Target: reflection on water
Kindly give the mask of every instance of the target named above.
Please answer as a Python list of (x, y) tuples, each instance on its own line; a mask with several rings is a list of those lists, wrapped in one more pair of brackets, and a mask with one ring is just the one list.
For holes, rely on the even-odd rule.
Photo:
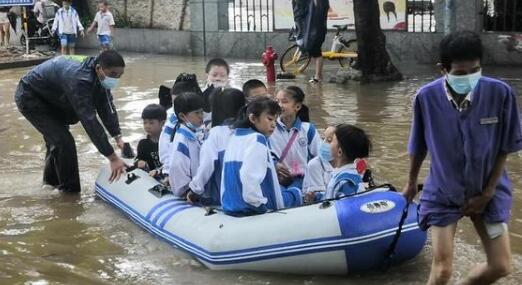
[[(18, 80), (27, 69), (0, 71), (0, 170), (2, 174), (0, 182), (0, 284), (259, 284), (424, 284), (429, 273), (430, 253), (429, 245), (418, 258), (385, 274), (378, 272), (349, 277), (305, 276), (242, 272), (217, 272), (208, 270), (189, 256), (175, 249), (144, 231), (94, 196), (93, 185), (99, 166), (107, 162), (96, 151), (81, 127), (75, 125), (72, 129), (77, 143), (83, 190), (81, 197), (62, 195), (54, 190), (42, 188), (40, 184), (44, 153), (43, 139), (19, 114), (13, 101), (13, 94)], [(322, 129), (328, 124), (349, 123), (360, 125), (371, 134), (374, 146), (371, 164), (377, 176), (400, 187), (405, 183), (408, 164), (406, 146), (411, 116), (411, 102), (416, 89), (437, 76), (434, 69), (423, 65), (404, 72), (408, 79), (401, 82), (375, 84), (363, 86), (353, 83), (341, 86), (332, 84), (308, 85), (303, 77), (295, 81), (282, 82), (277, 85), (299, 84), (304, 89), (314, 122)], [(135, 144), (142, 136), (141, 111), (146, 105), (157, 101), (157, 87), (161, 84), (171, 86), (178, 73), (191, 71), (199, 75), (199, 80), (204, 81), (204, 59), (160, 56), (128, 55), (128, 67), (115, 96), (123, 132), (127, 140)], [(514, 197), (513, 217), (510, 228), (513, 249), (515, 254), (515, 272), (501, 284), (522, 284), (522, 199), (517, 193), (522, 187), (522, 153), (510, 156), (508, 167), (516, 191)], [(464, 220), (459, 227), (455, 257), (455, 279), (463, 278), (475, 261), (485, 259), (470, 223)], [(251, 78), (263, 79), (263, 67), (260, 63), (246, 62), (232, 62), (232, 86), (240, 87), (242, 82)], [(486, 68), (485, 72), (508, 81), (517, 91), (522, 92), (522, 82), (517, 76), (522, 73), (521, 68)], [(428, 171), (425, 164), (423, 175)]]

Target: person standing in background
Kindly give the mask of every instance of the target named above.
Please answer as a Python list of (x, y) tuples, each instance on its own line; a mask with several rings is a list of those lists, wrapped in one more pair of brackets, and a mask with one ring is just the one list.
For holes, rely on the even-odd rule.
[(113, 44), (112, 42), (114, 31), (115, 22), (112, 13), (109, 11), (108, 2), (104, 0), (98, 2), (98, 7), (99, 11), (97, 12), (93, 22), (86, 32), (89, 33), (97, 26), (97, 35), (100, 45), (102, 51), (107, 50), (112, 48)]

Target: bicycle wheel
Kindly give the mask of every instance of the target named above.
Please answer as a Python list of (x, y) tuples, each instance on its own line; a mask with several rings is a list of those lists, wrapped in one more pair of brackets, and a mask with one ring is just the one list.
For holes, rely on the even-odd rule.
[[(348, 52), (353, 52), (357, 53), (358, 48), (357, 47), (357, 40), (353, 40), (343, 41), (343, 45), (340, 50), (339, 53)], [(343, 57), (339, 58), (339, 64), (343, 67), (348, 67), (352, 66), (352, 65), (356, 59), (354, 58), (346, 58)]]
[(280, 67), (283, 72), (290, 72), (294, 74), (297, 74), (302, 72), (306, 69), (310, 62), (310, 57), (307, 55), (301, 52), (298, 45), (294, 44), (285, 51), (282, 56), (280, 62)]

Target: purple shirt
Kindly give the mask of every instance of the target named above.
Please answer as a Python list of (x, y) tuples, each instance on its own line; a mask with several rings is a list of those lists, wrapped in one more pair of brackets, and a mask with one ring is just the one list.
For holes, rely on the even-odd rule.
[[(447, 98), (444, 87), (445, 79), (441, 78), (422, 87), (415, 98), (412, 128), (407, 152), (413, 155), (429, 152), (431, 159), (430, 171), (426, 179), (421, 197), (421, 212), (438, 212), (445, 210), (459, 214), (466, 200), (481, 193), (486, 185), (497, 157), (501, 153), (511, 153), (522, 149), (522, 131), (515, 93), (506, 83), (487, 77), (482, 77), (475, 88), (471, 105), (460, 113)], [(505, 169), (496, 187), (495, 195), (484, 211), (486, 220), (492, 222), (505, 221), (509, 219), (512, 201), (511, 184)], [(422, 203), (426, 205), (422, 211)]]

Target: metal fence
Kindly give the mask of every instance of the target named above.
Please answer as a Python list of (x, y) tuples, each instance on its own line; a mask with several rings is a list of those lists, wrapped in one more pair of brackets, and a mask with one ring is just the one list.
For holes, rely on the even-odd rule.
[(266, 32), (273, 31), (273, 0), (228, 0), (228, 16), (229, 21), (228, 26), (230, 31), (241, 32)]
[(407, 2), (407, 14), (408, 32), (435, 32), (434, 0), (411, 0)]
[(518, 32), (522, 32), (522, 1), (518, 0), (483, 0), (483, 27), (485, 31)]
[[(278, 7), (274, 7), (273, 0), (221, 0), (229, 3), (225, 7), (228, 18), (228, 22), (220, 25), (220, 29), (235, 32), (268, 32), (274, 30), (273, 15), (273, 11)], [(435, 32), (434, 0), (409, 0), (407, 3), (407, 16), (408, 32)]]

